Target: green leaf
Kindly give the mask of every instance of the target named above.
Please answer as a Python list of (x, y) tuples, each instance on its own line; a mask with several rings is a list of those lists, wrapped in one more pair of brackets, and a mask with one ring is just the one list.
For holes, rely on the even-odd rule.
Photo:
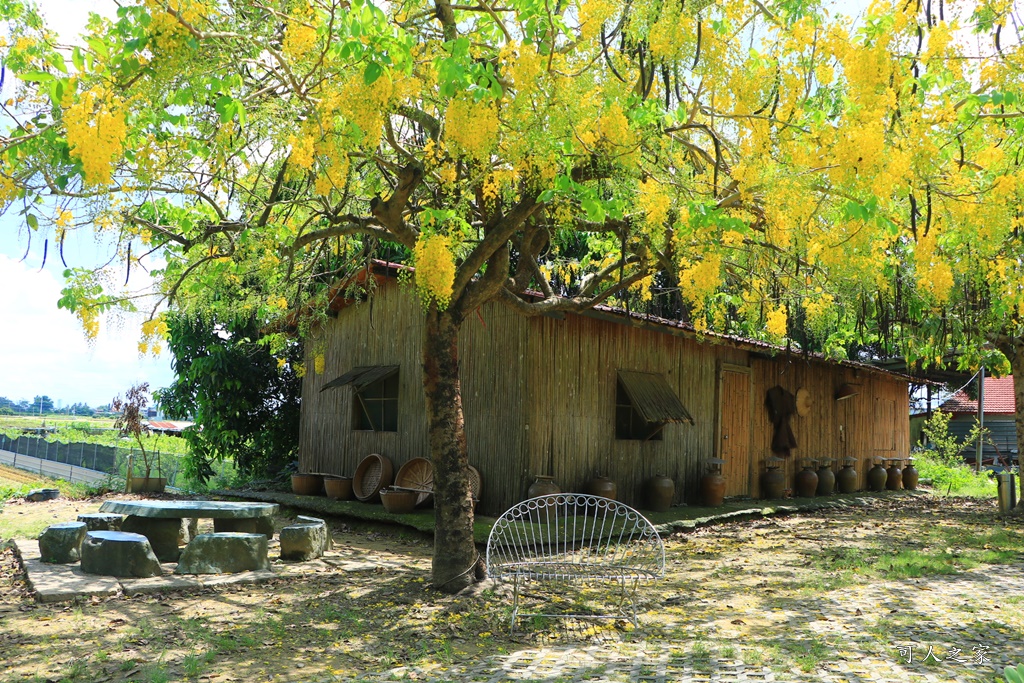
[(364, 82), (367, 86), (372, 84), (383, 74), (383, 69), (380, 64), (373, 62), (369, 62), (364, 71)]
[(21, 80), (27, 82), (37, 82), (42, 83), (51, 81), (55, 78), (54, 75), (46, 72), (36, 71), (29, 71), (16, 75)]
[(38, 230), (38, 218), (33, 214), (28, 214), (26, 217), (26, 221), (29, 227), (34, 230)]

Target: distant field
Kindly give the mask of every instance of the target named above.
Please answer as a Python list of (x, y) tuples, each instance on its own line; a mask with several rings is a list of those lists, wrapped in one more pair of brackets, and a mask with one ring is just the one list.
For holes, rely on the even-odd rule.
[(1, 465), (0, 466), (0, 490), (7, 489), (19, 489), (28, 485), (32, 488), (36, 488), (53, 483), (53, 480), (25, 471)]
[(61, 415), (2, 415), (0, 419), (0, 429), (21, 428), (37, 428), (44, 425), (48, 427), (61, 427), (73, 424), (87, 425), (93, 428), (112, 428), (114, 422), (114, 418), (102, 418), (80, 417)]

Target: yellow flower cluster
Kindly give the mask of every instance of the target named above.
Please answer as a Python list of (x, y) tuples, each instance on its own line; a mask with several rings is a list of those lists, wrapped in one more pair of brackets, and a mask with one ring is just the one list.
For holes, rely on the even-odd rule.
[(684, 260), (681, 264), (679, 275), (679, 282), (680, 292), (684, 300), (692, 305), (696, 314), (703, 310), (705, 299), (715, 292), (721, 282), (721, 257), (717, 254), (707, 254), (703, 260), (692, 264)]
[(314, 372), (317, 374), (322, 374), (325, 369), (325, 355), (321, 352), (319, 352), (314, 355)]
[(117, 98), (99, 86), (83, 92), (78, 102), (68, 108), (64, 115), (67, 139), (72, 154), (79, 158), (82, 164), (85, 181), (93, 185), (104, 185), (109, 184), (116, 159), (121, 156), (127, 131), (122, 105)]
[(917, 283), (919, 289), (930, 294), (935, 302), (941, 305), (948, 301), (954, 284), (953, 275), (950, 265), (938, 252), (934, 230), (929, 235), (918, 240), (915, 250), (916, 274)]
[(511, 82), (519, 93), (531, 90), (535, 87), (537, 81), (543, 73), (545, 67), (541, 56), (535, 46), (527, 45), (517, 42), (510, 42), (503, 47), (499, 56), (502, 72), (507, 80)]
[(314, 139), (304, 131), (302, 134), (289, 136), (288, 143), (291, 148), (291, 152), (289, 156), (289, 161), (292, 165), (305, 170), (311, 170), (314, 160)]
[(73, 219), (73, 215), (71, 211), (66, 209), (58, 209), (55, 221), (56, 226), (60, 228), (65, 228), (69, 226)]
[(455, 98), (450, 101), (445, 116), (445, 136), (452, 144), (454, 148), (478, 161), (485, 162), (489, 161), (491, 153), (498, 141), (499, 121), (496, 109), (492, 103), (487, 101), (473, 102), (466, 98)]
[(386, 71), (373, 83), (366, 87), (361, 73), (348, 80), (340, 89), (337, 103), (339, 111), (362, 132), (364, 138), (360, 146), (366, 149), (376, 147), (382, 136), (384, 119), (394, 95), (394, 85), (390, 73)]
[(638, 207), (643, 211), (646, 225), (653, 235), (658, 236), (663, 234), (669, 219), (669, 213), (672, 206), (672, 198), (665, 186), (653, 179), (647, 179), (640, 182), (636, 199)]
[(630, 148), (635, 145), (635, 137), (629, 126), (629, 121), (618, 101), (613, 101), (597, 119), (594, 126), (579, 133), (580, 140), (589, 148), (605, 146), (609, 147)]
[(649, 302), (652, 298), (652, 291), (651, 289), (654, 283), (654, 275), (650, 275), (642, 279), (631, 285), (630, 290), (637, 294), (642, 302)]
[(679, 57), (683, 51), (685, 42), (695, 35), (694, 20), (690, 17), (682, 14), (683, 2), (665, 2), (662, 6), (660, 15), (655, 23), (650, 27), (649, 36), (649, 44), (653, 58), (672, 60)]
[(578, 7), (578, 13), (581, 35), (585, 41), (599, 37), (602, 24), (613, 16), (619, 8), (619, 3), (614, 0), (580, 0)]
[(168, 326), (164, 318), (163, 313), (155, 318), (143, 322), (141, 326), (142, 336), (138, 344), (139, 354), (144, 356), (150, 353), (154, 356), (159, 356), (162, 351), (162, 343), (168, 334)]
[(824, 292), (818, 287), (813, 296), (806, 297), (803, 302), (805, 313), (805, 326), (813, 335), (819, 338), (824, 338), (830, 326), (835, 302), (834, 297), (830, 294)]
[(152, 18), (148, 26), (149, 34), (154, 37), (154, 42), (163, 49), (171, 49), (181, 46), (185, 41), (189, 31), (171, 12), (179, 13), (183, 20), (194, 26), (201, 20), (204, 11), (208, 11), (202, 0), (145, 0), (144, 4), (149, 9)]
[(765, 324), (767, 333), (772, 337), (776, 339), (781, 339), (785, 337), (787, 332), (788, 317), (785, 305), (780, 305), (777, 307), (773, 308), (767, 312)]
[(6, 207), (10, 202), (16, 198), (19, 191), (18, 187), (14, 180), (3, 175), (0, 175), (0, 210)]
[(415, 283), (418, 294), (424, 306), (429, 306), (433, 300), (441, 310), (446, 309), (450, 302), (455, 276), (455, 265), (453, 256), (448, 244), (448, 239), (443, 235), (435, 233), (425, 233), (420, 235), (414, 248), (415, 274)]
[(311, 7), (308, 12), (298, 16), (290, 17), (287, 22), (282, 48), (283, 53), (291, 59), (297, 61), (309, 55), (314, 49), (317, 38), (317, 28), (310, 23), (315, 17)]
[(267, 305), (272, 308), (283, 310), (287, 310), (288, 306), (288, 303), (286, 298), (282, 296), (275, 296), (271, 295), (267, 300)]
[(343, 150), (333, 147), (329, 150), (325, 150), (322, 154), (321, 173), (317, 176), (315, 187), (317, 194), (327, 197), (333, 189), (342, 189), (347, 181), (350, 167), (350, 158)]

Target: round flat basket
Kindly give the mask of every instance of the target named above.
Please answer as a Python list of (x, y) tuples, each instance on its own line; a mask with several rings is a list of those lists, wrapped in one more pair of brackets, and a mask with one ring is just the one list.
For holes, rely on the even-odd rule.
[(394, 486), (403, 489), (411, 489), (417, 493), (416, 506), (423, 505), (433, 499), (433, 469), (432, 464), (429, 460), (422, 458), (413, 458), (401, 466), (395, 477)]
[(478, 470), (470, 464), (469, 471), (470, 487), (474, 501), (479, 502), (482, 489), (482, 479)]
[(356, 468), (353, 478), (353, 492), (356, 498), (363, 502), (376, 502), (380, 500), (380, 490), (392, 484), (393, 466), (388, 458), (379, 454), (370, 454), (363, 459)]

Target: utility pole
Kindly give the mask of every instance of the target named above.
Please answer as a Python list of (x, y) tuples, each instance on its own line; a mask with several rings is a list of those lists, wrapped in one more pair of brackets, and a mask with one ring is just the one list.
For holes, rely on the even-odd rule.
[(984, 389), (985, 367), (982, 365), (979, 371), (978, 405), (977, 422), (979, 430), (976, 451), (976, 471), (980, 472), (982, 468), (982, 459), (984, 424)]

